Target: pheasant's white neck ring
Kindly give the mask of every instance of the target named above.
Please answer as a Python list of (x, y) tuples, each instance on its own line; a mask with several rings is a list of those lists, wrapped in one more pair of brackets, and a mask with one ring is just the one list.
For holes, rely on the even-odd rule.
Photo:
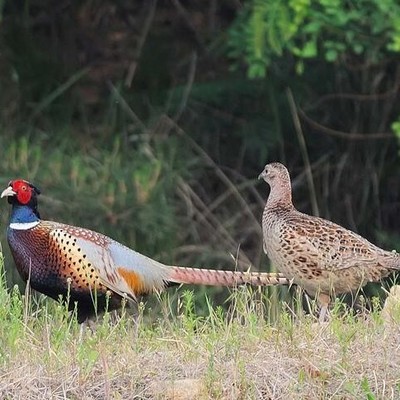
[(27, 230), (33, 228), (39, 224), (41, 222), (39, 221), (34, 221), (32, 222), (28, 222), (24, 223), (16, 222), (10, 223), (9, 227), (12, 229), (17, 230)]

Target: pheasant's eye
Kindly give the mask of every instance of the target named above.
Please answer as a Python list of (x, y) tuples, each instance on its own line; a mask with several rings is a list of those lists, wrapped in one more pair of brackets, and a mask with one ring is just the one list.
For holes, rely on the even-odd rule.
[(21, 190), (26, 191), (27, 189), (27, 187), (26, 186), (23, 186), (22, 185)]

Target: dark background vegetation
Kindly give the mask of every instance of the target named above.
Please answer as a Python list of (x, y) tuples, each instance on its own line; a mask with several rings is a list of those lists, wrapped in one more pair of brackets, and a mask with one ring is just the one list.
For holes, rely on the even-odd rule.
[[(34, 181), (42, 190), (40, 207), (43, 218), (84, 226), (104, 233), (153, 258), (174, 264), (226, 268), (248, 268), (265, 271), (270, 267), (263, 253), (260, 219), (268, 188), (256, 179), (266, 162), (279, 160), (287, 165), (293, 177), (295, 203), (300, 210), (326, 217), (361, 234), (384, 248), (400, 250), (399, 221), (400, 168), (397, 138), (399, 133), (400, 33), (400, 8), (396, 1), (305, 1), (186, 1), (99, 1), (12, 0), (1, 2), (0, 73), (0, 180), (3, 187), (15, 176)], [(7, 279), (10, 284), (19, 280), (6, 250)], [(1, 208), (2, 244), (8, 216), (8, 206), (4, 200)], [(227, 293), (216, 289), (206, 291), (221, 304)]]

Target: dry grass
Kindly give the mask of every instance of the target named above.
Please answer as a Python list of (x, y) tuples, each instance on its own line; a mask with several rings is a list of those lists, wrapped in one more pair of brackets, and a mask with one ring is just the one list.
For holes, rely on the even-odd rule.
[(195, 313), (192, 292), (183, 291), (176, 312), (172, 316), (168, 294), (159, 298), (165, 315), (157, 318), (151, 315), (151, 311), (141, 306), (136, 320), (126, 314), (112, 323), (108, 314), (97, 325), (95, 332), (81, 327), (73, 320), (66, 318), (64, 307), (54, 302), (45, 303), (41, 298), (37, 304), (28, 294), (28, 302), (15, 290), (9, 294), (3, 287), (0, 291), (0, 399), (275, 399), (362, 399), (395, 399), (400, 397), (400, 350), (399, 307), (393, 307), (383, 320), (379, 311), (357, 318), (348, 313), (340, 316), (334, 311), (329, 323), (321, 325), (309, 316), (300, 315), (294, 322), (283, 309), (274, 325), (266, 322), (264, 305), (258, 293), (242, 287), (232, 293), (233, 306), (230, 312), (224, 312), (221, 308), (209, 306), (208, 315), (199, 318)]

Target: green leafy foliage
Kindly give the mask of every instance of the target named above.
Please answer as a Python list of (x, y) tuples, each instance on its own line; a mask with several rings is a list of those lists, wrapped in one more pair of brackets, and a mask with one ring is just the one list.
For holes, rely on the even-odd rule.
[(245, 5), (241, 14), (231, 27), (229, 44), (231, 49), (230, 55), (237, 60), (244, 60), (247, 66), (247, 73), (250, 78), (264, 77), (272, 62), (280, 58), (285, 53), (292, 55), (296, 61), (296, 72), (303, 72), (304, 67), (303, 60), (321, 58), (330, 63), (352, 56), (364, 57), (375, 64), (389, 53), (400, 51), (400, 5), (397, 0), (351, 2), (343, 0), (328, 1), (292, 0), (287, 2), (279, 0), (264, 1), (254, 0)]

